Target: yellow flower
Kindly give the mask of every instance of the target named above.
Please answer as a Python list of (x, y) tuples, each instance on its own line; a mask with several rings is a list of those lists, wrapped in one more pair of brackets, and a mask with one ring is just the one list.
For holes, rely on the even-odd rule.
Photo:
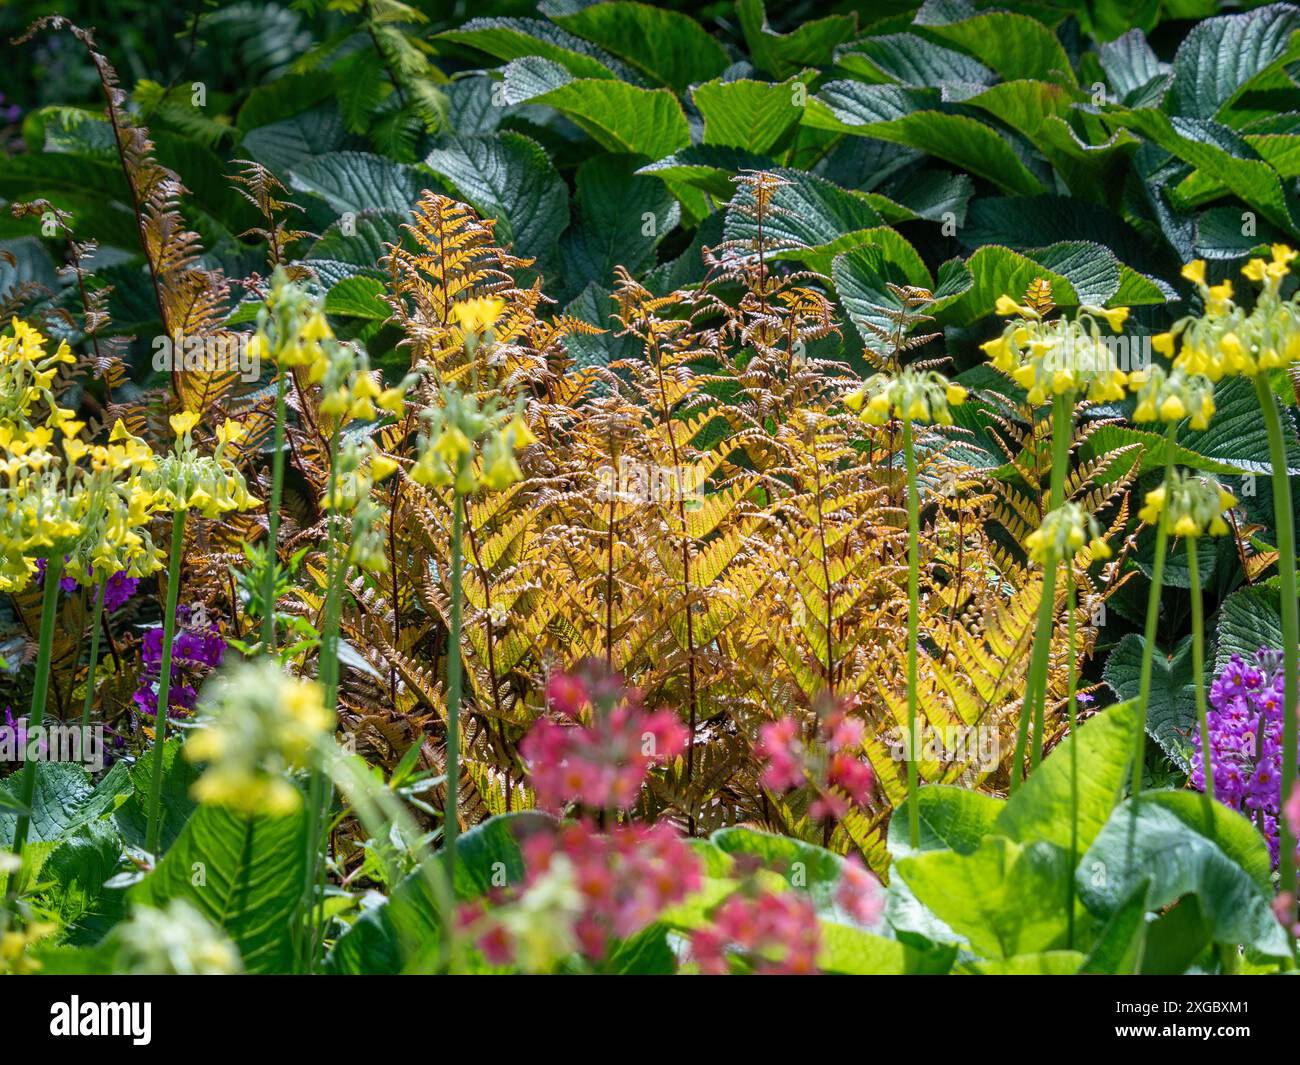
[(191, 411), (183, 411), (171, 416), (169, 420), (170, 425), (176, 437), (180, 438), (190, 433), (200, 420), (199, 414)]
[(399, 467), (399, 462), (385, 455), (376, 453), (371, 460), (371, 476), (376, 483), (383, 481), (394, 473)]
[(1180, 276), (1198, 285), (1204, 285), (1206, 274), (1206, 264), (1204, 260), (1195, 260), (1183, 266)]
[(505, 301), (496, 297), (479, 297), (455, 303), (451, 309), (452, 317), (466, 334), (484, 334), (492, 329), (505, 309)]
[(236, 443), (246, 435), (247, 430), (243, 424), (227, 418), (218, 429), (216, 435), (219, 445)]

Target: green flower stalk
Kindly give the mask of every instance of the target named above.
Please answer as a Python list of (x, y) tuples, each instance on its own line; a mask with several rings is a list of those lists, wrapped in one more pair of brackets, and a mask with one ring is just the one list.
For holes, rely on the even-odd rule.
[[(423, 423), (418, 441), (418, 458), (408, 475), (420, 485), (451, 490), (450, 612), (448, 642), (448, 697), (443, 844), (448, 881), (453, 883), (458, 831), (458, 804), (460, 723), (463, 550), (463, 530), (466, 499), (481, 490), (502, 492), (523, 477), (515, 451), (536, 442), (518, 404), (509, 408), (494, 396), (481, 403), (475, 395), (444, 385), (440, 403), (421, 412)], [(494, 325), (505, 307), (501, 300), (487, 296), (457, 303), (452, 313), (464, 330), (466, 351), (472, 360), (479, 343), (492, 343)]]
[[(1063, 505), (1075, 400), (1081, 396), (1096, 404), (1122, 400), (1129, 376), (1116, 365), (1114, 347), (1103, 334), (1100, 323), (1104, 321), (1111, 331), (1118, 334), (1127, 318), (1129, 309), (1082, 306), (1075, 319), (1045, 317), (1052, 307), (1050, 286), (1039, 278), (1031, 284), (1026, 303), (1020, 304), (1009, 296), (998, 297), (996, 312), (1010, 319), (999, 336), (981, 345), (994, 367), (1026, 389), (1028, 404), (1036, 408), (1052, 400), (1052, 459), (1047, 506), (1049, 514)], [(1031, 768), (1040, 764), (1042, 753), (1051, 642), (1056, 603), (1057, 559), (1049, 552), (1044, 558), (1043, 585), (1030, 660), (1026, 693), (1019, 720), (1010, 787), (1014, 794), (1023, 774), (1030, 725), (1033, 721), (1034, 743), (1030, 753)]]
[(97, 581), (95, 587), (91, 626), (91, 637), (88, 666), (82, 716), (83, 736), (90, 728), (100, 641), (100, 636), (103, 618), (104, 598), (108, 579), (102, 574)]
[[(34, 732), (42, 726), (47, 701), (54, 630), (63, 564), (61, 553), (47, 557), (33, 694), (26, 725), (29, 738), (19, 795), (21, 807), (16, 823), (12, 852), (20, 864), (30, 826), (30, 812), (35, 792), (37, 765)], [(18, 893), (21, 870), (21, 865), (10, 874), (5, 900), (11, 905)]]
[[(1167, 491), (1185, 496), (1185, 481), (1176, 479), (1174, 469), (1179, 423), (1186, 419), (1193, 430), (1205, 430), (1215, 410), (1213, 384), (1208, 378), (1177, 366), (1168, 371), (1157, 365), (1130, 375), (1129, 383), (1135, 395), (1134, 422), (1163, 422), (1166, 427), (1166, 459), (1161, 487), (1147, 495), (1147, 507), (1138, 515), (1156, 527), (1155, 553), (1144, 626), (1144, 643), (1139, 677), (1138, 722), (1132, 771), (1132, 795), (1140, 794), (1145, 762), (1145, 731), (1163, 578), (1171, 526), (1158, 517)], [(1191, 528), (1204, 528), (1204, 522), (1195, 522), (1180, 509), (1175, 521), (1174, 535), (1196, 537)], [(1199, 597), (1199, 590), (1193, 585), (1193, 595)], [(1223, 525), (1216, 509), (1214, 518)]]
[(967, 390), (933, 371), (920, 371), (908, 367), (895, 376), (876, 374), (845, 401), (867, 424), (882, 425), (892, 418), (901, 419), (907, 487), (908, 543), (907, 723), (909, 838), (914, 848), (919, 846), (919, 805), (915, 797), (919, 788), (917, 719), (918, 715), (919, 685), (919, 496), (913, 427), (914, 422), (952, 425), (949, 407), (964, 402)]
[(247, 509), (257, 503), (249, 493), (244, 478), (225, 453), (229, 446), (243, 436), (244, 428), (228, 420), (216, 431), (217, 445), (212, 456), (201, 455), (194, 446), (192, 432), (200, 420), (194, 412), (180, 412), (169, 420), (176, 437), (174, 449), (149, 472), (156, 504), (173, 515), (155, 723), (150, 804), (146, 836), (146, 851), (157, 856), (161, 831), (161, 799), (170, 692), (172, 652), (180, 579), (180, 566), (188, 511), (195, 510), (208, 519), (236, 510)]
[[(1281, 602), (1284, 684), (1282, 796), (1293, 794), (1297, 772), (1297, 745), (1300, 738), (1297, 705), (1300, 700), (1300, 609), (1297, 599), (1294, 517), (1282, 425), (1269, 377), (1270, 372), (1300, 363), (1300, 308), (1295, 295), (1283, 300), (1280, 289), (1298, 253), (1284, 244), (1271, 245), (1271, 259), (1252, 258), (1240, 272), (1260, 288), (1254, 308), (1249, 313), (1235, 303), (1233, 284), (1227, 280), (1212, 286), (1207, 283), (1205, 262), (1199, 259), (1184, 266), (1182, 276), (1198, 287), (1204, 314), (1179, 320), (1169, 331), (1152, 339), (1155, 349), (1174, 359), (1174, 366), (1216, 381), (1225, 376), (1239, 375), (1253, 379), (1269, 443)], [(1291, 900), (1283, 924), (1289, 927), (1296, 922), (1296, 837), (1288, 820), (1282, 818), (1279, 827), (1281, 891)]]
[[(1076, 869), (1079, 859), (1079, 822), (1078, 735), (1077, 651), (1076, 584), (1072, 565), (1066, 567), (1067, 651), (1067, 699), (1070, 745), (1070, 808), (1071, 824), (1069, 869)], [(1067, 948), (1073, 949), (1075, 940), (1075, 877), (1067, 876)]]

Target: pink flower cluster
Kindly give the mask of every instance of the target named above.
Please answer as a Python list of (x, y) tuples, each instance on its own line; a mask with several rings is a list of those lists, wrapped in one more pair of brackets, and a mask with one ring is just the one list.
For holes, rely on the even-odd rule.
[[(653, 923), (663, 910), (698, 890), (702, 882), (699, 861), (670, 825), (620, 825), (602, 834), (591, 821), (566, 822), (553, 832), (538, 832), (522, 844), (527, 874), (524, 883), (507, 897), (499, 894), (490, 901), (495, 905), (510, 904), (547, 875), (559, 858), (565, 860), (572, 872), (582, 907), (571, 928), (583, 956), (594, 963), (606, 958), (611, 941), (629, 938)], [(461, 927), (474, 933), (479, 950), (491, 964), (511, 964), (515, 959), (515, 945), (503, 924), (491, 919), (491, 911), (482, 900), (463, 905), (458, 913)]]
[(820, 743), (808, 746), (801, 740), (798, 721), (790, 716), (761, 726), (755, 754), (765, 762), (761, 783), (775, 792), (810, 784), (816, 789), (817, 796), (810, 808), (811, 817), (844, 817), (853, 802), (862, 807), (869, 801), (875, 778), (870, 765), (860, 757), (864, 731), (863, 721), (849, 715), (855, 702), (844, 700), (830, 706), (826, 712), (819, 714)]
[(842, 867), (841, 878), (836, 891), (836, 901), (840, 908), (860, 924), (869, 926), (877, 923), (884, 914), (885, 900), (880, 883), (865, 867), (857, 855), (851, 855)]
[(800, 892), (787, 891), (778, 893), (762, 892), (753, 895), (735, 894), (722, 903), (714, 913), (711, 926), (692, 933), (691, 955), (704, 974), (723, 975), (729, 973), (728, 952), (738, 949), (746, 954), (757, 972), (766, 974), (805, 975), (816, 973), (820, 933), (814, 905), (810, 897)]
[(547, 700), (555, 718), (541, 718), (522, 742), (521, 751), (529, 766), (539, 807), (559, 813), (573, 801), (590, 810), (628, 809), (635, 804), (650, 765), (669, 761), (684, 749), (688, 732), (670, 709), (645, 713), (636, 692), (625, 690), (618, 678), (601, 674), (596, 667), (582, 667), (579, 672), (553, 675), (547, 686)]
[(701, 876), (698, 860), (670, 825), (621, 826), (601, 835), (587, 822), (564, 824), (555, 835), (539, 835), (529, 840), (524, 848), (531, 879), (542, 876), (560, 854), (573, 865), (584, 911), (574, 927), (584, 955), (593, 961), (604, 957), (610, 938), (626, 939), (653, 923), (662, 911), (700, 888)]

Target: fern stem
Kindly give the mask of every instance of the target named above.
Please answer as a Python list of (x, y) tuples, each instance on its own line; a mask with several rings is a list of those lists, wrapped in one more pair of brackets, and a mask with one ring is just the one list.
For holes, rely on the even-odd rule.
[(106, 577), (101, 574), (96, 586), (94, 605), (92, 616), (88, 669), (82, 715), (82, 726), (83, 732), (82, 741), (84, 745), (90, 727), (100, 641), (106, 583)]
[(263, 598), (262, 643), (267, 654), (273, 652), (275, 645), (275, 612), (279, 517), (284, 471), (284, 459), (287, 376), (282, 370), (277, 379), (272, 465), (272, 480), (270, 497), (268, 501), (268, 527), (266, 557), (266, 570), (263, 576)]
[(908, 787), (909, 835), (912, 848), (919, 849), (919, 802), (917, 793), (919, 788), (918, 756), (920, 744), (917, 734), (918, 688), (919, 561), (919, 504), (912, 424), (910, 419), (903, 418), (903, 445), (907, 478), (908, 570), (907, 697), (908, 761), (907, 767)]
[(1202, 593), (1198, 569), (1199, 565), (1196, 548), (1197, 540), (1189, 537), (1186, 542), (1187, 547), (1192, 626), (1192, 663), (1196, 705), (1201, 743), (1204, 780), (1203, 794), (1207, 833), (1212, 833), (1214, 822), (1213, 804), (1214, 796), (1214, 786), (1208, 720), (1208, 713), (1204, 679), (1204, 627)]
[(47, 558), (45, 573), (37, 658), (32, 698), (26, 724), (26, 734), (29, 738), (24, 753), (26, 760), (21, 781), (20, 796), (21, 809), (16, 821), (12, 852), (19, 866), (9, 875), (6, 893), (7, 910), (11, 911), (18, 892), (21, 873), (21, 859), (29, 831), (31, 810), (36, 784), (37, 762), (34, 741), (30, 739), (43, 724), (50, 678), (53, 637), (63, 565), (62, 554), (57, 551)]
[[(1133, 797), (1139, 796), (1142, 788), (1145, 759), (1145, 733), (1151, 681), (1153, 659), (1168, 542), (1168, 522), (1166, 513), (1162, 511), (1157, 526), (1152, 573), (1144, 629), (1144, 645), (1140, 671), (1137, 720), (1131, 790)], [(1166, 461), (1163, 484), (1168, 485), (1174, 466), (1177, 422), (1170, 422), (1167, 431)]]
[[(1041, 759), (1050, 650), (1055, 604), (1057, 560), (1050, 553), (1044, 564), (1042, 589), (1027, 682), (1026, 694), (1022, 704), (1009, 789), (1014, 795), (1024, 771), (1024, 759), (1031, 717), (1034, 723), (1034, 745), (1031, 751), (1031, 768), (1036, 767)], [(1058, 508), (1064, 500), (1064, 487), (1069, 458), (1074, 396), (1068, 393), (1054, 397), (1052, 412), (1052, 463), (1049, 473), (1049, 511)]]
[(160, 839), (161, 795), (164, 772), (164, 752), (169, 706), (173, 644), (174, 643), (181, 557), (187, 511), (182, 509), (173, 512), (165, 610), (163, 621), (163, 637), (156, 704), (151, 792), (149, 799), (149, 814), (145, 850), (156, 856)]
[[(1300, 699), (1300, 604), (1297, 600), (1295, 537), (1292, 497), (1281, 419), (1266, 374), (1258, 374), (1254, 381), (1268, 436), (1272, 471), (1272, 493), (1277, 540), (1283, 646), (1284, 687), (1282, 799), (1285, 803), (1293, 793), (1297, 777), (1298, 703)], [(1296, 838), (1288, 818), (1279, 819), (1280, 856), (1280, 889), (1290, 897), (1284, 925), (1289, 928), (1296, 924)]]
[(459, 714), (461, 694), (461, 651), (460, 647), (462, 616), (461, 592), (463, 555), (463, 501), (460, 493), (453, 493), (453, 519), (452, 538), (450, 628), (448, 639), (448, 701), (447, 734), (445, 749), (446, 799), (444, 805), (443, 847), (446, 853), (446, 876), (454, 891), (456, 850), (458, 831), (459, 737)]
[[(1070, 781), (1071, 838), (1069, 867), (1072, 871), (1078, 865), (1079, 819), (1077, 689), (1077, 653), (1076, 588), (1072, 564), (1066, 564), (1067, 655), (1067, 706), (1070, 742)], [(1067, 878), (1067, 947), (1073, 950), (1075, 938), (1075, 883), (1073, 875)]]

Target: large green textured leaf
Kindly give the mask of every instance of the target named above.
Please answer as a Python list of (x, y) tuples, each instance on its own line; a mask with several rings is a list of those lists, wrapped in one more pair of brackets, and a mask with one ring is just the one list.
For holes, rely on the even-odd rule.
[(392, 310), (381, 298), (386, 291), (384, 283), (377, 278), (361, 276), (347, 277), (332, 286), (326, 295), (325, 309), (328, 314), (351, 318), (367, 319), (373, 321), (383, 321), (391, 316)]
[(310, 159), (339, 151), (348, 144), (349, 138), (342, 118), (336, 105), (327, 103), (293, 116), (251, 129), (243, 138), (242, 151), (247, 157), (263, 164), (277, 174), (282, 174)]
[(305, 864), (305, 814), (279, 817), (247, 817), (216, 806), (200, 806), (155, 870), (128, 893), (132, 901), (157, 907), (177, 898), (184, 898), (230, 936), (239, 948), (248, 972), (287, 972), (293, 964), (291, 922), (301, 897)]
[(867, 85), (860, 82), (838, 81), (829, 83), (808, 100), (803, 122), (815, 128), (873, 137), (914, 148), (944, 160), (988, 180), (1007, 191), (1023, 195), (1037, 195), (1046, 191), (1040, 180), (1029, 171), (1009, 143), (989, 126), (967, 116), (923, 109), (899, 94), (897, 87), (888, 85)]
[(561, 65), (577, 78), (613, 78), (626, 76), (631, 73), (625, 66), (592, 44), (550, 22), (539, 19), (504, 17), (471, 19), (462, 26), (442, 32), (440, 38), (473, 48), (503, 60), (511, 60), (526, 56), (539, 56)]
[(1292, 233), (1300, 232), (1297, 226), (1298, 215), (1293, 194), (1284, 185), (1276, 170), (1252, 147), (1228, 127), (1209, 120), (1169, 116), (1152, 108), (1127, 110), (1115, 108), (1104, 112), (1107, 118), (1140, 133), (1177, 157), (1205, 172), (1208, 177), (1233, 190), (1235, 194), (1270, 221)]
[(104, 884), (117, 870), (122, 853), (122, 841), (110, 822), (99, 820), (89, 822), (65, 838), (51, 854), (42, 867), (40, 880), (52, 886), (46, 891), (46, 904), (66, 924), (81, 923), (99, 910), (108, 909), (115, 912), (120, 906), (120, 894), (110, 891), (105, 899)]
[[(553, 70), (540, 68), (537, 64), (512, 64), (508, 69), (506, 86), (507, 98), (513, 103), (545, 104), (559, 111), (585, 131), (605, 149), (658, 159), (690, 144), (689, 126), (676, 96), (668, 89), (646, 89), (625, 82), (583, 77), (554, 85)], [(540, 72), (547, 75), (543, 81), (535, 76)]]
[(1291, 37), (1300, 26), (1300, 12), (1294, 5), (1278, 3), (1247, 13), (1207, 19), (1192, 27), (1180, 46), (1174, 59), (1172, 92), (1177, 113), (1196, 118), (1218, 117), (1258, 78), (1269, 70), (1300, 57), (1300, 50)]
[(887, 284), (914, 285), (928, 288), (933, 284), (924, 264), (913, 248), (893, 230), (882, 227), (858, 233), (859, 247), (834, 257), (831, 273), (841, 304), (859, 332), (866, 347), (880, 356), (889, 355), (895, 347), (893, 335), (897, 328), (887, 314), (902, 309), (901, 301), (887, 288)]
[[(779, 168), (772, 171), (789, 183), (777, 189), (771, 200), (775, 210), (764, 219), (763, 234), (777, 249), (769, 252), (773, 258), (801, 260), (818, 271), (828, 271), (832, 259), (838, 252), (865, 244), (887, 243), (890, 248), (907, 247), (909, 268), (929, 278), (923, 264), (907, 242), (892, 231), (882, 228), (882, 220), (866, 195), (848, 190), (806, 172)], [(737, 191), (723, 224), (727, 240), (756, 241), (759, 232), (756, 220), (739, 207), (753, 204), (752, 190), (742, 186)]]
[(737, 189), (731, 178), (742, 170), (773, 169), (773, 161), (769, 158), (739, 149), (710, 145), (694, 145), (640, 168), (636, 173), (658, 177), (672, 186), (687, 185), (700, 189), (721, 201), (729, 201)]
[(453, 194), (471, 204), (481, 215), (498, 220), (494, 233), (501, 245), (512, 245), (516, 254), (547, 259), (569, 221), (569, 200), (567, 187), (541, 146), (521, 134), (507, 131), (482, 136), (455, 138), (431, 152), (424, 163), (445, 181)]
[[(998, 798), (962, 787), (949, 785), (926, 785), (896, 808), (891, 816), (888, 833), (889, 854), (896, 860), (922, 851), (948, 849), (964, 854), (972, 853), (992, 830), (1004, 802)], [(919, 808), (919, 846), (913, 849), (910, 843), (909, 814), (910, 805), (915, 802)]]
[(987, 245), (979, 249), (966, 260), (952, 260), (939, 269), (934, 303), (928, 310), (945, 324), (968, 325), (991, 313), (999, 297), (1003, 295), (1021, 296), (1034, 279), (1042, 278), (1051, 283), (1053, 298), (1059, 306), (1076, 306), (1079, 301), (1071, 282), (1062, 274), (1049, 269), (1025, 255), (997, 245)]
[[(1189, 636), (1178, 644), (1171, 656), (1159, 650), (1153, 655), (1151, 687), (1147, 713), (1146, 730), (1174, 762), (1187, 772), (1192, 748), (1192, 736), (1197, 727), (1194, 680), (1191, 658), (1191, 640)], [(1107, 656), (1103, 674), (1106, 682), (1123, 701), (1136, 699), (1139, 691), (1140, 669), (1144, 638), (1139, 633), (1127, 633)]]
[(991, 84), (997, 77), (991, 70), (970, 56), (927, 40), (912, 33), (899, 33), (865, 38), (840, 47), (836, 55), (836, 65), (869, 82), (894, 82), (920, 87), (937, 87), (946, 81), (970, 85)]
[[(83, 812), (91, 800), (94, 790), (86, 771), (79, 765), (63, 762), (38, 761), (26, 764), (0, 784), (0, 789), (16, 802), (21, 792), (21, 783), (28, 770), (34, 766), (36, 775), (31, 808), (28, 841), (54, 841), (83, 821)], [(0, 841), (7, 847), (12, 846), (17, 817), (12, 811), (0, 812)]]
[(803, 114), (803, 107), (796, 95), (795, 84), (807, 74), (795, 76), (780, 83), (761, 82), (747, 79), (710, 81), (697, 86), (693, 92), (693, 99), (704, 119), (704, 144), (736, 148), (755, 153), (768, 153), (798, 124)]
[[(1146, 878), (1151, 881), (1146, 905), (1153, 909), (1164, 907), (1185, 896), (1195, 894), (1218, 942), (1244, 944), (1273, 957), (1289, 954), (1288, 937), (1273, 915), (1268, 895), (1246, 869), (1198, 829), (1188, 813), (1152, 795), (1125, 802), (1114, 813), (1083, 858), (1077, 878), (1080, 895), (1091, 911), (1107, 917), (1131, 897), (1134, 887)], [(1195, 796), (1188, 795), (1194, 805), (1199, 806)]]
[(917, 33), (966, 52), (1007, 80), (1022, 78), (1074, 82), (1073, 70), (1064, 48), (1046, 25), (1025, 15), (1003, 12), (987, 12), (951, 19), (945, 17), (945, 4), (925, 4), (917, 15), (914, 25)]
[(977, 849), (967, 855), (949, 850), (924, 851), (896, 861), (895, 868), (923, 904), (969, 942), (972, 950), (986, 958), (999, 959), (1061, 947), (1067, 934), (1066, 900), (1073, 871), (1067, 851), (1043, 841), (1024, 846), (1003, 836), (986, 836)]
[(382, 210), (406, 213), (417, 200), (422, 189), (431, 183), (422, 179), (414, 168), (368, 153), (345, 151), (310, 159), (293, 168), (289, 178), (294, 189), (321, 197), (333, 211), (358, 213), (365, 210)]
[(1121, 703), (1098, 714), (1081, 725), (1077, 733), (1061, 742), (1007, 801), (999, 815), (994, 830), (1020, 842), (1045, 840), (1069, 849), (1072, 835), (1072, 749), (1077, 749), (1078, 785), (1078, 847), (1086, 848), (1107, 821), (1127, 782), (1137, 724), (1135, 704)]
[(655, 81), (681, 94), (692, 84), (714, 77), (730, 64), (723, 47), (688, 15), (646, 4), (615, 0), (592, 5), (554, 18), (559, 25), (594, 43)]
[(627, 156), (597, 155), (582, 165), (577, 171), (574, 219), (560, 246), (568, 298), (574, 297), (591, 282), (610, 284), (615, 265), (624, 265), (634, 276), (654, 265), (657, 246), (680, 220), (680, 206), (660, 180), (635, 173), (635, 163)]
[(1276, 582), (1238, 589), (1222, 603), (1219, 614), (1216, 644), (1215, 664), (1216, 670), (1222, 670), (1235, 654), (1249, 661), (1260, 648), (1280, 649), (1283, 645), (1280, 612), (1280, 595)]
[(857, 18), (852, 15), (830, 15), (823, 18), (802, 21), (788, 33), (782, 34), (772, 31), (766, 17), (763, 0), (737, 0), (736, 11), (753, 63), (779, 78), (784, 78), (808, 66), (829, 66), (836, 46), (851, 38), (857, 30)]

